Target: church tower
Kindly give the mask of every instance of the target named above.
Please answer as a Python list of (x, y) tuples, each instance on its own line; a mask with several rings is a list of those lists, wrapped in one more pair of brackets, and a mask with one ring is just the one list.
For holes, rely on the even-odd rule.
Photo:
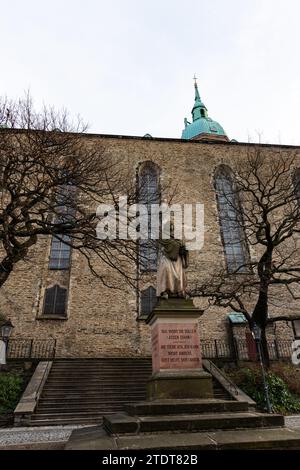
[(195, 77), (195, 100), (194, 105), (192, 111), (192, 117), (193, 121), (191, 123), (185, 118), (184, 120), (185, 128), (182, 132), (182, 139), (191, 140), (207, 140), (230, 141), (221, 125), (217, 122), (211, 119), (208, 115), (207, 109), (205, 105), (201, 100), (196, 79)]

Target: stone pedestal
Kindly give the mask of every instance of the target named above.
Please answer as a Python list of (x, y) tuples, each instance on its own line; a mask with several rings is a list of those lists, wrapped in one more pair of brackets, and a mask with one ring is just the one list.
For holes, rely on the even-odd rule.
[(147, 322), (151, 325), (152, 348), (152, 364), (153, 372), (148, 384), (148, 397), (151, 401), (155, 399), (186, 398), (208, 398), (213, 397), (212, 379), (211, 375), (202, 369), (201, 353), (198, 321), (202, 312), (194, 306), (192, 301), (178, 298), (161, 299), (153, 311)]

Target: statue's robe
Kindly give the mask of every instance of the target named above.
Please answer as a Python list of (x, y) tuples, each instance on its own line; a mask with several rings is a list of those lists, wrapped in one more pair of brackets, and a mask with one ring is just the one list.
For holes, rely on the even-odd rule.
[(157, 297), (161, 296), (162, 293), (166, 292), (174, 295), (185, 296), (186, 290), (186, 282), (185, 269), (187, 266), (187, 252), (185, 251), (183, 243), (179, 240), (173, 239), (167, 240), (160, 240), (159, 245), (158, 270), (157, 273)]

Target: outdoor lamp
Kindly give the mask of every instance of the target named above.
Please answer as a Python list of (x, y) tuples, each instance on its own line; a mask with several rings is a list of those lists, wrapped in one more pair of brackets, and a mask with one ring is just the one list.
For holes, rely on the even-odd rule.
[(260, 326), (255, 323), (254, 324), (252, 330), (252, 334), (255, 341), (261, 341), (261, 330)]
[(6, 341), (7, 341), (11, 334), (14, 327), (11, 321), (9, 320), (2, 324), (1, 328), (1, 332), (2, 338)]

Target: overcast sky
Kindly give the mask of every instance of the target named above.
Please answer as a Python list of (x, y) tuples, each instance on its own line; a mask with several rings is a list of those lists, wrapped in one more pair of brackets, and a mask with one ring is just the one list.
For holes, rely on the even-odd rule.
[(189, 119), (194, 100), (193, 75), (197, 74), (200, 94), (210, 116), (223, 126), (229, 137), (242, 141), (257, 141), (259, 133), (263, 142), (300, 145), (299, 111), (300, 107), (300, 26), (300, 0), (60, 0), (15, 0), (11, 2), (0, 0), (1, 35), (0, 52), (0, 94), (15, 98), (23, 94), (24, 90), (29, 89), (37, 105), (44, 103), (67, 108), (72, 115), (80, 114), (90, 125), (90, 132), (112, 134), (143, 135), (147, 133), (157, 137), (181, 137), (184, 116)]

